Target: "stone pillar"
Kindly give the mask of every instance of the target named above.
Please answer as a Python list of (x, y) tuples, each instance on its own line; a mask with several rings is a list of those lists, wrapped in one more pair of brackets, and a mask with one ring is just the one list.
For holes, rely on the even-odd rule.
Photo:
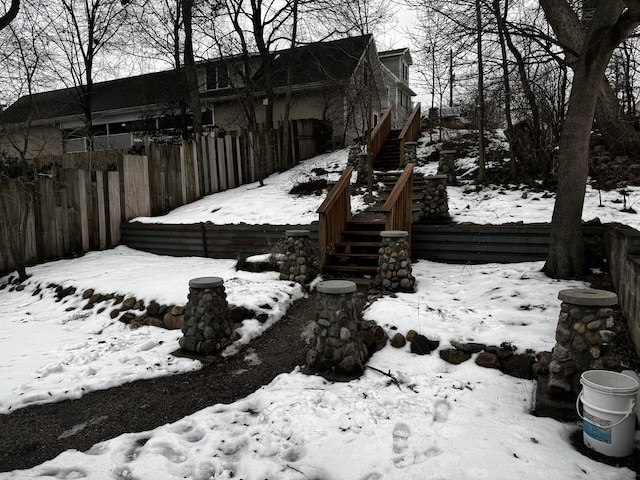
[(321, 281), (317, 287), (320, 311), (317, 315), (311, 347), (307, 355), (307, 366), (311, 369), (318, 372), (337, 372), (343, 374), (361, 374), (368, 352), (360, 336), (356, 309), (351, 294), (356, 291), (356, 284), (351, 281), (341, 280)]
[(410, 249), (407, 241), (408, 231), (400, 231), (391, 230), (380, 232), (382, 238), (376, 278), (376, 284), (384, 290), (414, 292), (415, 280), (412, 274), (410, 254)]
[(556, 333), (556, 343), (553, 349), (549, 369), (550, 373), (548, 387), (551, 394), (578, 394), (580, 390), (580, 376), (585, 371), (595, 369), (620, 370), (620, 363), (609, 347), (615, 340), (613, 312), (611, 306), (616, 305), (618, 301), (617, 295), (613, 292), (588, 288), (578, 288), (559, 291), (558, 297), (562, 302)]
[(403, 167), (410, 163), (417, 163), (417, 142), (404, 142), (404, 155), (402, 167)]
[(447, 184), (457, 184), (457, 179), (455, 169), (455, 161), (454, 157), (457, 152), (454, 150), (442, 150), (439, 154), (439, 158), (438, 175), (446, 175), (447, 179)]
[(368, 173), (368, 164), (369, 156), (367, 152), (359, 153), (357, 167), (356, 165), (357, 176), (356, 183), (363, 184), (367, 183)]
[(287, 243), (285, 257), (281, 270), (280, 279), (285, 280), (290, 280), (304, 285), (309, 283), (315, 277), (314, 256), (309, 238), (310, 230), (288, 230), (285, 233)]
[(179, 341), (180, 347), (186, 351), (198, 354), (207, 355), (219, 353), (236, 339), (237, 335), (233, 329), (233, 323), (231, 319), (222, 278), (216, 277), (200, 277), (190, 280), (188, 302), (185, 308), (184, 321), (182, 328), (183, 336)]
[(447, 175), (435, 175), (425, 177), (425, 188), (423, 192), (421, 219), (428, 222), (448, 222), (450, 219), (446, 186), (447, 180)]
[(348, 147), (348, 165), (357, 166), (358, 164), (358, 157), (360, 153), (360, 145), (352, 145)]

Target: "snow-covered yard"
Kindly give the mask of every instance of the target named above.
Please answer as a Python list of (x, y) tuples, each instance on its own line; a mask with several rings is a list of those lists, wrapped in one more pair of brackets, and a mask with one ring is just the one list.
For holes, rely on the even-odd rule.
[[(388, 346), (371, 357), (370, 365), (392, 373), (401, 381), (399, 387), (370, 369), (361, 378), (347, 383), (334, 383), (296, 371), (278, 376), (270, 385), (231, 405), (213, 405), (182, 420), (151, 431), (127, 434), (96, 445), (87, 452), (69, 451), (30, 470), (0, 473), (0, 479), (50, 478), (65, 479), (311, 479), (549, 479), (634, 479), (636, 473), (595, 462), (573, 450), (568, 437), (578, 426), (530, 415), (536, 384), (479, 367), (472, 360), (456, 366), (443, 362), (437, 353), (422, 357)], [(239, 342), (247, 342), (284, 315), (288, 304), (305, 294), (300, 287), (279, 280), (277, 274), (235, 271), (233, 261), (196, 258), (170, 258), (119, 247), (73, 259), (46, 263), (29, 269), (31, 276), (23, 291), (0, 290), (0, 348), (1, 414), (39, 402), (56, 401), (142, 378), (180, 373), (201, 367), (197, 361), (171, 356), (181, 333), (147, 326), (134, 330), (109, 317), (109, 309), (69, 310), (80, 305), (79, 294), (58, 302), (51, 289), (38, 289), (49, 284), (75, 287), (79, 293), (87, 289), (168, 303), (185, 304), (189, 278), (215, 275), (224, 279), (229, 302), (260, 312), (268, 304), (269, 321), (265, 324), (245, 319)], [(557, 291), (583, 284), (549, 279), (540, 273), (540, 262), (503, 265), (445, 265), (421, 260), (413, 265), (417, 292), (380, 298), (365, 310), (365, 318), (374, 320), (390, 332), (414, 330), (440, 341), (440, 348), (450, 347), (450, 341), (509, 342), (522, 350), (551, 350), (560, 306)], [(336, 177), (346, 162), (346, 150), (313, 159), (292, 170), (267, 178), (264, 188), (254, 184), (210, 196), (162, 217), (140, 221), (301, 224), (315, 220), (315, 211), (324, 197), (292, 197), (287, 192), (292, 184), (314, 176), (312, 169), (320, 166)], [(487, 189), (465, 194), (462, 187), (449, 187), (449, 205), (454, 220), (486, 223), (550, 221), (554, 199), (535, 193), (522, 198), (522, 191)], [(620, 194), (588, 190), (584, 211), (584, 220), (616, 221), (638, 227), (637, 215), (621, 212)], [(640, 190), (630, 189), (629, 198), (635, 201)], [(434, 165), (420, 167), (431, 174)]]

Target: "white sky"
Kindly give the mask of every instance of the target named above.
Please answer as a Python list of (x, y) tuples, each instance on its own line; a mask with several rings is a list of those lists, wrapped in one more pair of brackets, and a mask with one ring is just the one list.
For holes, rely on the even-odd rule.
[[(536, 384), (477, 366), (472, 360), (457, 366), (443, 362), (437, 352), (422, 357), (388, 346), (373, 356), (368, 364), (398, 377), (400, 389), (374, 370), (367, 370), (359, 380), (335, 384), (295, 371), (283, 375), (246, 398), (229, 405), (213, 405), (179, 421), (148, 432), (126, 434), (94, 446), (89, 452), (71, 451), (26, 471), (0, 473), (0, 479), (231, 479), (390, 479), (547, 480), (551, 478), (632, 480), (636, 473), (592, 461), (571, 448), (569, 436), (579, 425), (531, 416)], [(82, 307), (81, 293), (88, 288), (167, 303), (185, 304), (189, 278), (206, 275), (224, 277), (229, 302), (270, 314), (266, 327), (281, 318), (288, 304), (304, 294), (300, 287), (278, 280), (277, 274), (236, 272), (233, 261), (159, 256), (120, 247), (77, 258), (46, 263), (29, 269), (30, 277), (23, 292), (0, 291), (0, 349), (3, 353), (0, 368), (0, 414), (30, 405), (80, 396), (82, 390), (102, 389), (139, 379), (200, 369), (198, 361), (171, 357), (181, 333), (150, 327), (132, 330), (98, 309), (67, 311), (70, 306)], [(557, 291), (583, 283), (550, 280), (540, 273), (541, 262), (500, 265), (445, 265), (421, 260), (413, 265), (417, 292), (381, 298), (365, 310), (365, 318), (376, 321), (390, 333), (414, 330), (440, 341), (440, 349), (449, 347), (451, 341), (474, 341), (497, 345), (505, 341), (517, 345), (519, 352), (551, 350), (560, 304)], [(303, 179), (318, 164), (338, 169), (346, 163), (346, 150), (305, 162), (295, 170), (270, 177), (262, 189), (255, 184), (209, 197), (164, 217), (173, 221), (265, 222), (263, 201), (268, 200), (273, 223), (281, 223), (283, 211), (289, 223), (306, 223), (324, 197), (293, 198), (286, 193), (293, 179)], [(519, 192), (502, 194), (488, 188), (471, 195), (450, 187), (450, 207), (455, 221), (548, 221), (553, 201), (536, 194), (523, 201)], [(637, 215), (623, 214), (614, 193), (603, 197), (603, 208), (588, 198), (584, 217), (637, 224)], [(36, 287), (50, 283), (77, 287), (78, 293), (58, 303), (50, 289), (33, 296)], [(240, 342), (247, 342), (266, 328), (252, 318), (243, 323)], [(261, 359), (249, 356), (247, 366)], [(172, 272), (162, 277), (149, 272)], [(85, 427), (77, 425), (68, 436)], [(639, 190), (632, 189), (633, 202)]]

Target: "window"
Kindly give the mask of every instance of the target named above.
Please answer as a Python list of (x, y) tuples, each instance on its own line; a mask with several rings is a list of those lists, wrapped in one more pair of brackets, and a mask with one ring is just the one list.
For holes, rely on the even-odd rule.
[(229, 78), (228, 71), (226, 65), (222, 64), (208, 66), (206, 72), (206, 84), (207, 90), (214, 90), (228, 88), (229, 86)]

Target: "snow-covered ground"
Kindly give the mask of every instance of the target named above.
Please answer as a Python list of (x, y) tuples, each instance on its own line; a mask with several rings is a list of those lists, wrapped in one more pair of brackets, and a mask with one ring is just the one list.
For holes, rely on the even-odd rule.
[[(69, 451), (30, 470), (0, 473), (0, 479), (183, 479), (435, 479), (634, 479), (635, 473), (593, 461), (573, 450), (568, 438), (578, 425), (530, 415), (536, 384), (477, 366), (472, 360), (456, 366), (445, 363), (436, 352), (428, 356), (412, 355), (408, 346), (398, 350), (388, 346), (370, 359), (370, 365), (397, 376), (399, 387), (372, 369), (350, 383), (333, 383), (295, 371), (283, 375), (246, 398), (229, 405), (213, 405), (178, 422), (147, 432), (126, 434), (94, 446), (87, 452)], [(189, 278), (214, 275), (224, 278), (229, 302), (271, 315), (266, 325), (251, 319), (244, 322), (239, 342), (247, 342), (282, 316), (289, 304), (305, 293), (299, 287), (279, 280), (277, 274), (237, 272), (230, 260), (163, 257), (120, 247), (74, 259), (46, 263), (29, 269), (31, 276), (23, 291), (0, 290), (0, 350), (1, 414), (36, 403), (65, 399), (142, 378), (179, 373), (201, 367), (197, 361), (171, 356), (181, 333), (146, 326), (135, 330), (111, 319), (104, 303), (83, 311), (80, 295), (87, 288), (169, 304), (185, 304)], [(369, 305), (364, 315), (392, 332), (413, 329), (441, 342), (440, 349), (449, 347), (451, 341), (510, 342), (521, 350), (551, 350), (560, 306), (557, 291), (583, 284), (549, 279), (540, 273), (541, 263), (470, 265), (445, 265), (421, 260), (412, 266), (417, 280), (417, 293), (388, 296)], [(255, 184), (216, 194), (158, 218), (140, 221), (301, 224), (313, 221), (322, 196), (292, 197), (287, 193), (292, 184), (314, 176), (313, 168), (325, 168), (333, 180), (346, 163), (346, 150), (312, 159), (293, 170), (269, 177), (262, 188)], [(550, 221), (554, 200), (534, 192), (522, 199), (522, 191), (485, 189), (463, 194), (463, 187), (448, 188), (450, 209), (454, 220), (486, 223)], [(603, 194), (588, 190), (583, 219), (600, 218), (603, 222), (616, 221), (638, 227), (638, 216), (622, 212), (621, 193)], [(58, 303), (51, 289), (41, 288), (51, 283), (75, 287), (78, 293)], [(629, 189), (628, 203), (638, 195), (638, 189)], [(422, 167), (429, 174), (434, 165)]]

